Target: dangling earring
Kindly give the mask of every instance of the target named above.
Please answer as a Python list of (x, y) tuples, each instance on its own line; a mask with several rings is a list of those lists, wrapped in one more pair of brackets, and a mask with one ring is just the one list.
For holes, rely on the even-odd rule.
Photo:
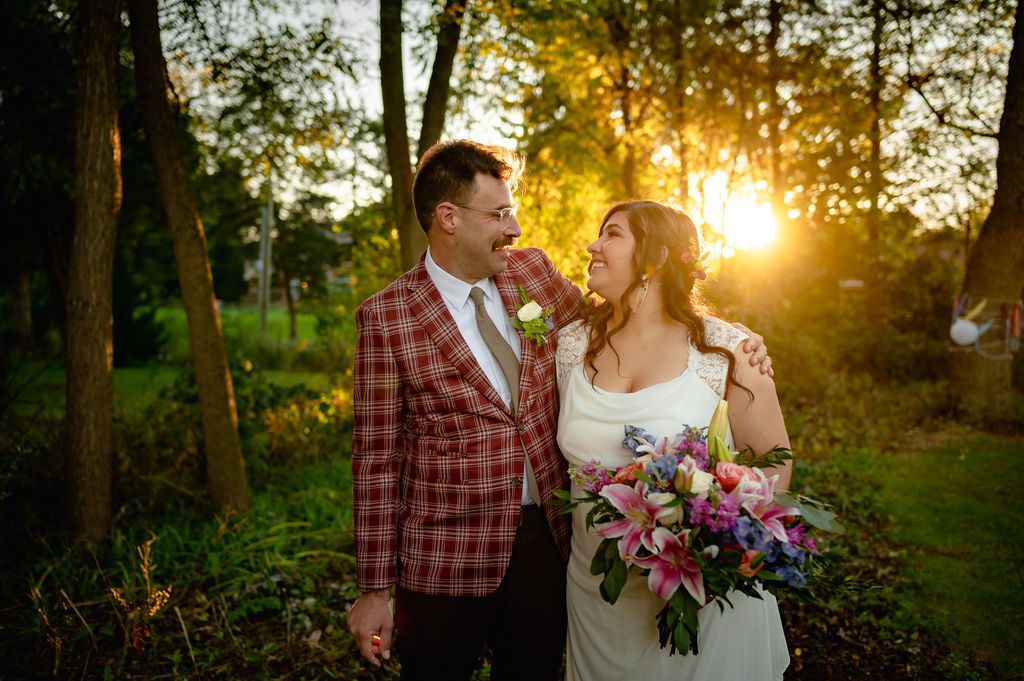
[(634, 313), (638, 312), (640, 308), (645, 300), (649, 287), (650, 281), (646, 274), (641, 275), (641, 285), (638, 290), (634, 291), (630, 305), (631, 308)]

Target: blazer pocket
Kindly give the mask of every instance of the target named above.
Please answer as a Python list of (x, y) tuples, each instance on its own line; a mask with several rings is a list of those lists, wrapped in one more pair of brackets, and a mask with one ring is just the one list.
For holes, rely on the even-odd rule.
[(463, 485), (471, 478), (469, 468), (472, 464), (472, 458), (467, 450), (465, 443), (456, 440), (426, 437), (420, 437), (413, 447), (406, 465), (405, 476), (412, 476), (419, 482), (442, 485)]

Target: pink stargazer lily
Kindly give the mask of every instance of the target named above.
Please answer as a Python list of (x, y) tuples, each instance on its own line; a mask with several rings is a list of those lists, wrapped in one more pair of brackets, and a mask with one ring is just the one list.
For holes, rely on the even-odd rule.
[(648, 579), (650, 589), (665, 601), (670, 600), (681, 584), (700, 606), (705, 605), (706, 597), (702, 574), (699, 565), (694, 559), (688, 546), (690, 530), (686, 529), (676, 534), (665, 528), (660, 527), (653, 531), (652, 538), (656, 555), (635, 560), (637, 565), (651, 570)]
[(634, 560), (637, 551), (643, 546), (654, 553), (651, 535), (657, 525), (658, 519), (674, 513), (676, 509), (664, 507), (645, 498), (647, 486), (644, 482), (638, 482), (635, 487), (621, 483), (608, 485), (601, 489), (600, 496), (605, 497), (625, 518), (595, 526), (595, 531), (604, 538), (620, 538), (618, 545), (620, 556), (627, 562)]
[(799, 514), (799, 509), (784, 507), (774, 502), (774, 485), (778, 478), (776, 474), (769, 479), (760, 468), (752, 467), (749, 474), (740, 481), (731, 493), (736, 499), (740, 506), (755, 518), (781, 542), (785, 543), (789, 541), (784, 524), (784, 518)]

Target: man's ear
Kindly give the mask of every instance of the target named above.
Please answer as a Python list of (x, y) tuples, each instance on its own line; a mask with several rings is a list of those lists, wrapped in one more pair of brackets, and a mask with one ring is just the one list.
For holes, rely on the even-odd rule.
[(434, 223), (439, 229), (447, 234), (454, 234), (459, 220), (458, 212), (453, 204), (446, 202), (442, 202), (437, 205), (434, 214)]

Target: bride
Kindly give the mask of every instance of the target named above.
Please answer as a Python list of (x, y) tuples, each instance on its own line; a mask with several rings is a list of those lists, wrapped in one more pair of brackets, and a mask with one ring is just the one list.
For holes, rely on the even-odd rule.
[[(688, 214), (651, 200), (616, 204), (605, 216), (597, 240), (591, 243), (588, 287), (606, 302), (584, 308), (583, 319), (560, 331), (557, 358), (561, 404), (557, 440), (570, 466), (583, 467), (596, 458), (604, 468), (615, 468), (629, 463), (633, 455), (621, 446), (627, 422), (656, 435), (673, 436), (686, 426), (707, 427), (720, 398), (728, 399), (733, 438), (738, 446), (760, 452), (789, 443), (772, 379), (750, 366), (740, 346), (746, 335), (712, 315), (701, 304), (696, 282), (705, 277), (700, 260), (700, 234)], [(720, 681), (780, 680), (790, 660), (775, 597), (765, 591), (761, 600), (734, 593), (729, 596), (734, 608), (705, 607), (699, 613), (699, 655), (670, 655), (659, 646), (656, 617), (663, 604), (648, 588), (646, 580), (632, 574), (615, 605), (605, 603), (599, 592), (600, 576), (590, 575), (590, 562), (602, 538), (585, 528), (587, 507), (583, 504), (573, 512), (572, 547), (567, 576), (568, 634), (566, 680), (673, 679)], [(766, 473), (779, 475), (778, 490), (789, 486), (790, 462)]]

